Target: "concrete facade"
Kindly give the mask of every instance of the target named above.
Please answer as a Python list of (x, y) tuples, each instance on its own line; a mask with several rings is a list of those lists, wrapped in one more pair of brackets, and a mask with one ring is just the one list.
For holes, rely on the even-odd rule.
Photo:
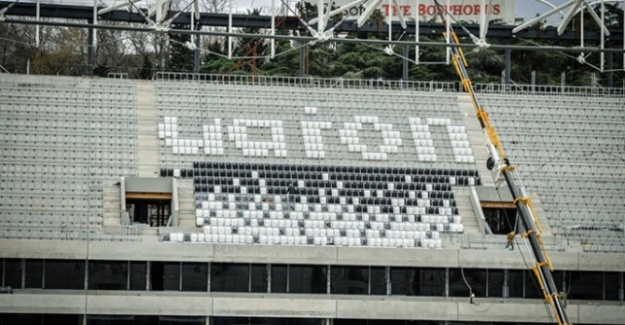
[[(170, 261), (193, 262), (232, 262), (255, 263), (339, 265), (394, 266), (445, 268), (461, 268), (522, 269), (528, 269), (521, 255), (529, 262), (529, 255), (520, 248), (511, 252), (505, 251), (458, 249), (404, 249), (390, 248), (314, 246), (246, 245), (227, 245), (157, 242), (153, 239), (136, 242), (111, 242), (59, 241), (8, 239), (1, 239), (2, 257), (7, 258), (120, 260), (129, 261)], [(558, 270), (622, 272), (625, 268), (625, 254), (569, 252), (550, 252), (551, 260)]]
[[(183, 293), (173, 292), (143, 292), (139, 293), (100, 291), (65, 291), (18, 290), (15, 294), (0, 296), (0, 313), (57, 313), (119, 315), (221, 316), (248, 317), (297, 317), (320, 318), (426, 320), (478, 322), (512, 320), (519, 322), (553, 323), (546, 312), (547, 305), (536, 299), (531, 300), (491, 298), (476, 298), (472, 304), (467, 298), (407, 297), (378, 297), (317, 295)], [(598, 304), (575, 301), (569, 302), (566, 309), (572, 323), (597, 324), (622, 324), (625, 313), (625, 305), (621, 303), (604, 303)]]

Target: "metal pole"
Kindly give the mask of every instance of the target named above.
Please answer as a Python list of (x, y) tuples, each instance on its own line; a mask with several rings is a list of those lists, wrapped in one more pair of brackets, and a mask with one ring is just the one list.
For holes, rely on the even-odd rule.
[(504, 84), (506, 85), (510, 85), (511, 81), (511, 50), (509, 49), (505, 49), (505, 59), (504, 63), (505, 65), (504, 69), (505, 71), (504, 80)]
[(299, 65), (300, 77), (305, 77), (306, 57), (306, 52), (308, 45), (307, 45), (300, 47), (299, 52), (300, 56)]
[[(195, 41), (194, 60), (194, 73), (198, 73), (200, 72), (201, 60), (200, 41), (200, 35), (196, 33), (195, 37)], [(198, 25), (198, 29), (200, 28)]]
[(606, 87), (613, 87), (613, 53), (612, 52), (606, 54), (607, 66)]
[(403, 49), (403, 54), (404, 60), (403, 58), (402, 60), (403, 66), (402, 64), (403, 69), (402, 80), (407, 81), (409, 78), (409, 73), (408, 60), (404, 59), (407, 58), (409, 54), (409, 48), (407, 44), (404, 44)]
[[(87, 63), (85, 75), (89, 76), (93, 75), (93, 66), (94, 44), (94, 37), (93, 27), (89, 27), (88, 29), (87, 50)], [(88, 22), (91, 24), (91, 21)]]

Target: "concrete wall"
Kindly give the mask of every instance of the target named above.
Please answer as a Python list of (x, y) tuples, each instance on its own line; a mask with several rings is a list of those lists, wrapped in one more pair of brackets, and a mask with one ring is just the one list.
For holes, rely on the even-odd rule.
[[(1, 250), (0, 257), (12, 258), (80, 259), (149, 261), (224, 262), (310, 264), (430, 267), (516, 269), (527, 269), (525, 262), (531, 260), (529, 255), (520, 248), (514, 251), (453, 249), (416, 249), (355, 247), (255, 245), (222, 245), (162, 242), (97, 242), (75, 241), (16, 240), (2, 239), (0, 243)], [(620, 272), (625, 269), (625, 254), (590, 253), (576, 252), (550, 252), (554, 267), (558, 270), (611, 271)]]
[[(125, 292), (93, 291), (86, 293), (82, 291), (52, 291), (20, 290), (12, 295), (0, 295), (0, 313), (57, 313), (123, 315), (173, 315), (267, 317), (300, 317), (323, 318), (376, 319), (471, 321), (504, 321), (553, 323), (542, 300), (534, 300), (478, 298), (471, 304), (468, 298), (378, 297), (310, 295), (186, 293), (170, 292)], [(597, 324), (622, 324), (625, 313), (625, 305), (616, 303), (589, 304), (582, 302), (570, 302), (566, 308), (570, 320), (574, 323)]]
[(126, 192), (132, 192), (165, 193), (172, 193), (172, 178), (134, 178), (130, 177), (125, 179), (125, 188)]

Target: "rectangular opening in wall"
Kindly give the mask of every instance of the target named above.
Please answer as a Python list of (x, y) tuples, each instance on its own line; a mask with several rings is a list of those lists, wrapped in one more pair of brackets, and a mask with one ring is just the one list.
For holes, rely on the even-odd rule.
[(323, 294), (327, 293), (327, 269), (325, 266), (315, 265), (289, 265), (289, 293), (318, 293)]
[(347, 266), (332, 266), (331, 271), (331, 293), (336, 294), (345, 294), (366, 295), (369, 291), (369, 267)]
[[(517, 211), (510, 193), (507, 189), (503, 187), (498, 189), (493, 187), (476, 187), (475, 190), (482, 212), (484, 225), (486, 234), (507, 234), (516, 229), (515, 226)], [(476, 205), (478, 202), (474, 201)]]
[(252, 292), (257, 292), (261, 293), (263, 292), (267, 292), (267, 285), (268, 281), (267, 276), (267, 266), (264, 264), (251, 264), (251, 283), (250, 287)]
[(211, 291), (218, 292), (249, 292), (249, 279), (250, 265), (248, 264), (213, 263), (211, 266)]
[(84, 289), (85, 277), (85, 261), (79, 260), (45, 260), (45, 289)]
[(515, 224), (517, 220), (517, 212), (516, 207), (512, 206), (494, 208), (486, 207), (482, 204), (482, 208), (486, 222), (490, 228), (493, 234), (507, 234), (515, 230), (516, 228)]
[(136, 198), (129, 197), (127, 192), (126, 205), (126, 209), (128, 212), (131, 222), (134, 223), (145, 224), (152, 227), (157, 227), (166, 226), (171, 214), (171, 194), (169, 199), (140, 198)]
[(194, 291), (203, 292), (207, 291), (208, 279), (208, 263), (182, 263), (182, 291)]
[(176, 291), (180, 291), (181, 287), (181, 262), (165, 262), (163, 269), (163, 290)]
[(127, 290), (128, 272), (128, 263), (124, 261), (89, 261), (89, 289), (94, 290)]
[(25, 288), (43, 288), (43, 278), (44, 264), (44, 260), (36, 259), (30, 259), (26, 261), (26, 267)]
[(174, 180), (167, 178), (125, 178), (123, 186), (123, 195), (122, 208), (129, 218), (129, 221), (122, 213), (122, 223), (142, 224), (153, 227), (157, 227), (166, 226), (172, 214), (172, 206), (176, 200), (174, 188)]
[(21, 276), (22, 268), (20, 259), (5, 259), (4, 264), (4, 276), (3, 281), (4, 279), (3, 285), (12, 287), (13, 289), (17, 289), (22, 288)]
[(271, 265), (271, 293), (287, 293), (287, 281), (288, 265)]
[(370, 295), (386, 295), (386, 273), (384, 267), (370, 267)]
[(130, 262), (130, 267), (129, 290), (145, 291), (146, 289), (147, 266), (147, 262), (136, 262), (132, 261), (134, 262)]

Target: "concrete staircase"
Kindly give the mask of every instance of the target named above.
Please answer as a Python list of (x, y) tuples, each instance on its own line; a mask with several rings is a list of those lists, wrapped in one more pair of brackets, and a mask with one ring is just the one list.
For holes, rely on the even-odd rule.
[(462, 223), (464, 226), (464, 233), (469, 234), (479, 234), (480, 232), (477, 220), (477, 217), (472, 206), (470, 196), (470, 188), (466, 187), (460, 187), (458, 186), (453, 188), (454, 197), (455, 199), (459, 214), (462, 218)]
[(483, 185), (490, 186), (494, 186), (494, 181), (490, 173), (486, 167), (486, 162), (488, 158), (488, 154), (486, 148), (487, 139), (477, 118), (476, 113), (469, 95), (463, 93), (458, 95), (458, 107), (461, 114), (464, 118), (464, 123), (468, 135), (471, 148), (475, 157), (476, 167), (478, 171)]
[(137, 85), (137, 93), (135, 103), (136, 103), (137, 119), (138, 149), (137, 153), (138, 173), (138, 177), (158, 177), (158, 140), (157, 136), (158, 132), (157, 127), (158, 114), (156, 106), (154, 84), (149, 82), (142, 82)]
[(178, 188), (179, 214), (179, 227), (183, 229), (191, 230), (193, 231), (198, 229), (196, 225), (195, 216), (194, 191), (192, 184), (190, 185), (180, 182)]
[(121, 215), (120, 198), (120, 187), (115, 185), (105, 185), (103, 189), (103, 226), (105, 229), (112, 227), (117, 227), (121, 226)]

